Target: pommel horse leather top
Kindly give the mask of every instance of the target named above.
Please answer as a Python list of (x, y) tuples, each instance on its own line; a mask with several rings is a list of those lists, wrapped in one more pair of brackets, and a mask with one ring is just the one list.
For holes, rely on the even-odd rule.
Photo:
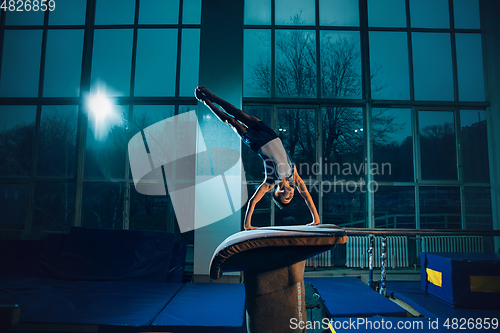
[(219, 245), (213, 255), (210, 266), (210, 278), (215, 279), (221, 278), (223, 272), (261, 270), (270, 270), (295, 264), (332, 248), (336, 245), (346, 243), (347, 237), (344, 230), (333, 224), (322, 224), (314, 226), (286, 226), (264, 227), (255, 230), (239, 232), (229, 237)]

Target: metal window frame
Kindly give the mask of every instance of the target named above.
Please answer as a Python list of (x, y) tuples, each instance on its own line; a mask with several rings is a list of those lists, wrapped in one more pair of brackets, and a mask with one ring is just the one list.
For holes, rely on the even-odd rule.
[[(364, 115), (364, 150), (368, 161), (372, 159), (371, 124), (371, 109), (377, 107), (402, 108), (410, 108), (412, 113), (414, 182), (377, 182), (382, 185), (403, 186), (410, 185), (415, 187), (415, 210), (416, 226), (420, 229), (419, 192), (419, 185), (459, 186), (461, 195), (462, 228), (466, 228), (464, 192), (467, 186), (491, 187), (491, 180), (487, 183), (465, 183), (460, 166), (462, 158), (460, 149), (461, 137), (460, 119), (459, 111), (465, 109), (486, 110), (490, 105), (489, 101), (475, 102), (459, 101), (456, 43), (456, 33), (481, 33), (481, 29), (456, 29), (454, 23), (453, 0), (449, 0), (450, 28), (412, 28), (409, 4), (410, 0), (405, 0), (406, 20), (408, 26), (396, 28), (372, 27), (368, 25), (367, 0), (359, 0), (360, 27), (348, 26), (321, 26), (319, 19), (319, 0), (315, 0), (315, 26), (275, 25), (275, 0), (271, 0), (271, 25), (245, 25), (244, 28), (267, 29), (271, 30), (271, 72), (276, 72), (275, 35), (276, 30), (308, 30), (315, 31), (317, 52), (316, 51), (317, 93), (315, 98), (276, 98), (275, 77), (271, 75), (271, 97), (261, 98), (243, 98), (244, 105), (271, 105), (273, 110), (284, 105), (294, 108), (305, 105), (309, 108), (316, 108), (316, 127), (317, 133), (316, 160), (321, 159), (323, 133), (321, 123), (321, 106), (333, 106), (362, 107)], [(85, 25), (49, 25), (48, 20), (50, 13), (46, 11), (43, 25), (6, 26), (6, 12), (0, 11), (0, 55), (2, 55), (5, 30), (42, 30), (42, 46), (38, 97), (20, 98), (10, 97), (0, 98), (0, 105), (35, 105), (37, 109), (32, 157), (32, 170), (30, 176), (21, 178), (6, 177), (0, 178), (0, 184), (26, 184), (28, 188), (27, 218), (25, 224), (26, 237), (32, 237), (35, 188), (37, 183), (75, 182), (74, 226), (81, 226), (83, 183), (115, 181), (124, 183), (126, 188), (123, 228), (129, 228), (129, 209), (130, 187), (133, 181), (129, 179), (128, 157), (126, 155), (125, 178), (108, 180), (104, 179), (85, 179), (84, 174), (84, 159), (88, 121), (85, 109), (84, 97), (90, 90), (90, 78), (92, 63), (94, 29), (118, 29), (125, 28), (134, 30), (131, 72), (130, 96), (116, 99), (118, 105), (129, 105), (129, 121), (133, 115), (134, 105), (174, 105), (176, 115), (180, 105), (196, 105), (195, 97), (179, 97), (180, 63), (182, 43), (182, 29), (187, 28), (201, 29), (201, 24), (182, 24), (183, 0), (179, 0), (179, 22), (175, 24), (138, 24), (138, 14), (140, 0), (136, 0), (134, 23), (119, 25), (94, 25), (96, 0), (87, 0), (85, 21)], [(169, 28), (178, 29), (175, 97), (133, 97), (135, 70), (135, 60), (137, 49), (137, 32), (139, 28)], [(78, 105), (76, 149), (75, 177), (41, 178), (37, 176), (36, 162), (41, 110), (44, 105)], [(360, 99), (348, 98), (321, 98), (320, 31), (358, 31), (360, 35), (362, 64), (362, 95)], [(440, 181), (434, 183), (421, 180), (420, 152), (417, 111), (425, 108), (436, 109), (449, 108), (455, 110), (458, 180), (452, 183)], [(369, 40), (368, 36), (370, 31), (392, 31), (407, 32), (410, 100), (372, 100), (371, 91), (369, 69)], [(444, 32), (450, 34), (452, 60), (454, 101), (429, 101), (415, 100), (413, 63), (412, 32)], [(43, 97), (43, 87), (45, 71), (45, 55), (48, 29), (84, 29), (84, 36), (80, 92), (80, 97)], [(374, 193), (367, 197), (367, 210), (368, 226), (373, 225)], [(276, 128), (277, 120), (277, 112), (273, 111), (272, 125)], [(320, 196), (319, 211), (322, 219), (323, 205), (322, 196)], [(271, 215), (274, 223), (274, 208), (272, 204)], [(2, 65), (2, 57), (0, 56), (0, 76)]]
[[(173, 105), (175, 114), (179, 114), (179, 105), (196, 105), (198, 101), (193, 97), (180, 96), (179, 93), (182, 34), (183, 29), (201, 29), (201, 24), (186, 24), (182, 23), (183, 9), (183, 0), (179, 0), (179, 21), (175, 24), (139, 24), (139, 14), (140, 0), (135, 1), (134, 24), (95, 25), (96, 0), (87, 0), (85, 18), (85, 23), (77, 25), (49, 25), (50, 11), (45, 12), (43, 25), (15, 25), (9, 26), (5, 24), (7, 14), (0, 10), (0, 72), (2, 67), (3, 44), (5, 31), (10, 30), (42, 30), (42, 43), (38, 97), (0, 97), (0, 105), (32, 105), (36, 106), (35, 130), (32, 155), (31, 174), (27, 177), (0, 177), (0, 184), (24, 184), (28, 186), (27, 216), (24, 226), (24, 238), (36, 238), (32, 231), (34, 209), (35, 191), (36, 184), (70, 182), (74, 184), (74, 209), (72, 213), (74, 226), (82, 226), (83, 196), (83, 188), (86, 183), (121, 183), (125, 190), (122, 229), (130, 229), (130, 189), (134, 181), (130, 179), (129, 158), (127, 153), (125, 157), (124, 178), (112, 179), (89, 179), (84, 176), (84, 168), (88, 121), (85, 98), (90, 92), (94, 36), (94, 32), (98, 29), (133, 29), (130, 86), (129, 96), (115, 98), (116, 104), (128, 107), (128, 121), (132, 120), (134, 105)], [(134, 97), (138, 29), (158, 29), (156, 28), (177, 29), (177, 63), (175, 81), (175, 95), (166, 97)], [(73, 177), (47, 177), (41, 178), (37, 176), (38, 139), (40, 128), (41, 109), (45, 105), (73, 105), (78, 107), (75, 153), (75, 171)], [(84, 30), (80, 87), (80, 97), (43, 97), (47, 35), (48, 30), (74, 29)], [(170, 223), (176, 223), (172, 211)], [(129, 138), (134, 134), (128, 131)]]
[[(459, 110), (466, 109), (486, 110), (491, 104), (487, 101), (472, 102), (468, 101), (460, 101), (458, 87), (458, 76), (456, 42), (455, 37), (456, 33), (481, 33), (481, 29), (455, 29), (454, 18), (453, 0), (449, 0), (448, 4), (450, 20), (450, 28), (415, 28), (411, 26), (410, 0), (405, 0), (406, 27), (389, 28), (381, 27), (370, 27), (368, 23), (368, 0), (359, 0), (359, 11), (360, 23), (359, 27), (343, 26), (321, 26), (319, 20), (319, 0), (315, 0), (315, 25), (300, 26), (284, 25), (275, 25), (275, 1), (271, 0), (271, 25), (245, 25), (243, 29), (270, 29), (272, 34), (271, 49), (271, 97), (243, 97), (243, 105), (271, 105), (273, 110), (284, 105), (297, 108), (305, 105), (318, 110), (316, 128), (320, 131), (318, 140), (322, 140), (321, 112), (322, 106), (362, 107), (363, 111), (364, 130), (364, 152), (367, 163), (371, 163), (373, 159), (373, 152), (371, 112), (372, 108), (406, 108), (411, 110), (414, 178), (413, 182), (377, 182), (377, 184), (395, 186), (413, 186), (415, 190), (415, 227), (420, 230), (420, 211), (419, 186), (456, 186), (460, 188), (460, 196), (462, 228), (466, 230), (464, 191), (465, 186), (479, 186), (490, 187), (491, 179), (489, 183), (464, 184), (461, 166), (462, 157), (460, 147), (461, 140), (460, 117)], [(277, 98), (275, 92), (275, 31), (280, 29), (303, 30), (316, 31), (317, 93), (315, 98)], [(321, 98), (320, 32), (325, 30), (336, 31), (360, 31), (362, 78), (362, 97), (358, 99), (346, 98)], [(412, 32), (431, 32), (448, 33), (451, 41), (451, 48), (454, 101), (437, 101), (415, 100), (412, 36)], [(373, 100), (371, 95), (369, 47), (369, 35), (370, 31), (406, 32), (407, 36), (409, 83), (410, 96), (408, 100)], [(449, 110), (454, 112), (457, 173), (457, 180), (441, 181), (422, 180), (421, 173), (421, 164), (420, 137), (418, 121), (418, 114), (419, 110)], [(366, 226), (374, 228), (374, 191), (367, 191)], [(323, 156), (322, 141), (316, 144), (316, 160), (320, 160)], [(323, 217), (323, 200), (320, 194), (319, 212), (321, 220)], [(274, 110), (273, 122), (277, 123), (277, 114)], [(367, 183), (373, 178), (367, 177)]]

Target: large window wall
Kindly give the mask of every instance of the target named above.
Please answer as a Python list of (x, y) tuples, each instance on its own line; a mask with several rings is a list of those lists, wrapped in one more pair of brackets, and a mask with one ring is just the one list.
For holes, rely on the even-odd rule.
[[(462, 229), (493, 229), (488, 161), (488, 150), (482, 52), (478, 0), (320, 0), (298, 1), (260, 0), (245, 2), (244, 61), (244, 107), (247, 112), (268, 122), (279, 134), (307, 185), (320, 212), (322, 222), (353, 227), (372, 227)], [(259, 204), (256, 211), (256, 225), (304, 224), (312, 219), (299, 196), (290, 209), (280, 211), (268, 201)], [(264, 177), (260, 159), (247, 150), (245, 169), (253, 172), (248, 189), (252, 190)]]
[[(486, 113), (478, 0), (245, 0), (243, 110), (264, 120), (279, 134), (295, 162), (319, 210), (322, 222), (357, 227), (492, 229)], [(58, 0), (54, 11), (21, 13), (0, 11), (0, 206), (3, 212), (0, 221), (3, 237), (38, 238), (49, 232), (66, 231), (72, 226), (178, 231), (169, 197), (144, 196), (135, 191), (128, 164), (127, 143), (139, 130), (166, 118), (196, 108), (192, 90), (198, 84), (201, 0)], [(279, 211), (267, 197), (260, 202), (254, 214), (255, 225), (305, 224), (312, 218), (299, 195), (289, 209)], [(262, 181), (264, 170), (260, 158), (242, 146), (249, 193)], [(111, 97), (112, 113), (104, 122), (89, 111), (89, 97), (99, 95)]]
[[(192, 90), (198, 83), (198, 72), (201, 17), (201, 0), (59, 0), (54, 11), (1, 11), (0, 30), (0, 145), (0, 186), (2, 215), (0, 221), (3, 238), (39, 238), (50, 232), (65, 232), (73, 225), (102, 228), (178, 231), (174, 213), (168, 196), (145, 196), (135, 191), (129, 168), (127, 149), (129, 139), (144, 128), (164, 119), (196, 108)], [(108, 105), (97, 105), (102, 113), (94, 113), (95, 96), (106, 97)], [(183, 235), (188, 241), (193, 235)]]

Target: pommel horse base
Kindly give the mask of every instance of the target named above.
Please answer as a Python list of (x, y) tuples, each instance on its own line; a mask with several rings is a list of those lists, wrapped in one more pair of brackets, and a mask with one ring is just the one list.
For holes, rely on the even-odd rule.
[(333, 248), (338, 244), (346, 244), (347, 237), (345, 231), (334, 225), (320, 225), (316, 226), (298, 226), (264, 227), (250, 231), (242, 231), (231, 236), (221, 243), (214, 253), (210, 267), (210, 278), (219, 279), (224, 272), (243, 271), (246, 296), (246, 306), (247, 328), (249, 333), (280, 332), (290, 332), (290, 319), (295, 318), (299, 321), (307, 321), (307, 316), (305, 307), (304, 284), (304, 271), (306, 259)]

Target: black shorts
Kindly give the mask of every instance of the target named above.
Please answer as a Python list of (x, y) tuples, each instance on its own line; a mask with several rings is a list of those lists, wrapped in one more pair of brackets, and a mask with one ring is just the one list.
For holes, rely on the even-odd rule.
[(268, 142), (278, 137), (276, 133), (272, 129), (266, 125), (260, 120), (258, 123), (251, 127), (247, 128), (247, 132), (242, 134), (241, 138), (244, 143), (251, 148), (254, 152), (258, 153), (259, 149)]

